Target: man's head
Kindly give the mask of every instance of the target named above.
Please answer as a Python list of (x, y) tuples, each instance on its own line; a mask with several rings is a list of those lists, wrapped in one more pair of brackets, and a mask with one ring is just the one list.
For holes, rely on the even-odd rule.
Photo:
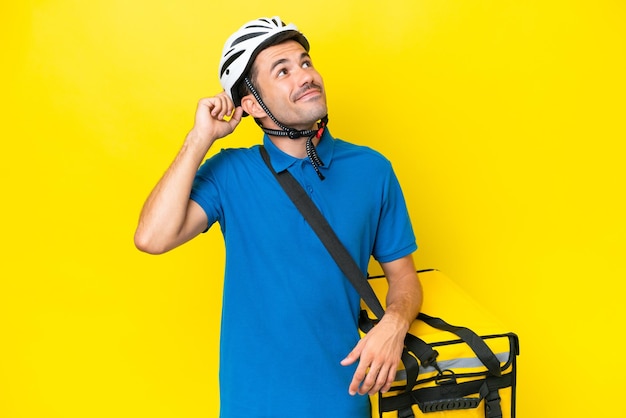
[(245, 24), (228, 38), (224, 46), (219, 67), (220, 83), (237, 107), (241, 104), (241, 92), (245, 90), (244, 78), (250, 75), (255, 60), (258, 54), (268, 47), (292, 39), (301, 44), (305, 51), (309, 52), (309, 43), (303, 34), (299, 32), (295, 25), (283, 23), (279, 17), (256, 19)]
[(284, 131), (311, 129), (311, 125), (326, 116), (326, 100), (322, 77), (313, 67), (309, 53), (309, 43), (293, 24), (285, 25), (278, 17), (257, 19), (245, 24), (226, 41), (220, 64), (220, 80), (223, 87), (236, 106), (242, 105), (246, 114), (252, 114), (260, 125), (262, 119), (271, 119), (263, 122), (266, 128), (278, 128)]

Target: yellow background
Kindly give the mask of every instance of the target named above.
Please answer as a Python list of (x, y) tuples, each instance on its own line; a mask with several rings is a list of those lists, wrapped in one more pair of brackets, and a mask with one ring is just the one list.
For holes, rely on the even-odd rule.
[[(365, 1), (353, 0), (214, 2), (203, 0), (151, 1), (144, 0), (26, 1), (1, 3), (2, 74), (1, 253), (0, 280), (0, 418), (149, 417), (211, 417), (217, 413), (217, 359), (223, 244), (217, 228), (186, 246), (158, 258), (136, 252), (131, 240), (141, 204), (176, 152), (192, 122), (197, 98), (218, 92), (217, 67), (223, 40), (242, 23), (257, 16), (278, 14), (298, 24), (311, 40), (313, 57), (327, 84), (332, 134), (380, 150), (391, 159), (403, 185), (420, 247), (415, 259), (420, 268), (438, 267), (521, 338), (518, 416), (522, 417), (617, 416), (624, 385), (620, 318), (624, 316), (624, 128), (626, 52), (625, 5), (620, 1), (445, 0)], [(247, 119), (234, 136), (223, 141), (222, 146), (247, 146), (259, 142), (261, 132)]]

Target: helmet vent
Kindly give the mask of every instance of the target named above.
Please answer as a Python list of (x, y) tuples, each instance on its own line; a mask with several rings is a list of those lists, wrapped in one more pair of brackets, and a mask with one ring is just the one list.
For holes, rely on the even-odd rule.
[(238, 44), (245, 41), (259, 36), (266, 35), (266, 33), (262, 32), (256, 32), (248, 34), (247, 34), (236, 39), (231, 43), (231, 47), (233, 47)]
[(228, 69), (229, 71), (229, 67), (232, 63), (234, 61), (246, 51), (241, 50), (234, 54), (226, 60), (223, 65), (220, 73), (220, 77), (222, 77), (226, 72), (227, 76), (229, 74)]

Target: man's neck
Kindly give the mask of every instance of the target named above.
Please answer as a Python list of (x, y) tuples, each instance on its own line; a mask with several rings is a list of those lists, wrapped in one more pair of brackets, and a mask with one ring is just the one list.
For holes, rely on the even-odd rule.
[[(296, 139), (291, 139), (287, 137), (280, 137), (276, 136), (268, 135), (273, 144), (279, 149), (285, 153), (295, 158), (301, 159), (307, 157), (306, 148), (306, 142), (308, 138), (303, 137)], [(315, 146), (319, 143), (319, 139), (315, 136), (312, 141)]]

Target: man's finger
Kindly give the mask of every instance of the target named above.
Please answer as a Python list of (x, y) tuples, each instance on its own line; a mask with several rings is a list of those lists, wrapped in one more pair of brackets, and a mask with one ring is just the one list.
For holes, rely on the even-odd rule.
[(349, 394), (352, 395), (359, 393), (364, 394), (361, 391), (365, 380), (367, 376), (367, 367), (362, 363), (360, 363), (355, 372), (353, 378), (349, 387)]
[(378, 372), (375, 383), (368, 392), (369, 395), (373, 395), (380, 391), (388, 384), (389, 376), (389, 368), (383, 366)]
[(233, 130), (235, 129), (242, 119), (243, 111), (242, 107), (238, 106), (235, 110), (233, 114), (228, 122), (232, 129)]
[(357, 344), (353, 350), (341, 361), (341, 365), (346, 366), (350, 365), (356, 362), (359, 358), (361, 354), (363, 342), (362, 338)]

